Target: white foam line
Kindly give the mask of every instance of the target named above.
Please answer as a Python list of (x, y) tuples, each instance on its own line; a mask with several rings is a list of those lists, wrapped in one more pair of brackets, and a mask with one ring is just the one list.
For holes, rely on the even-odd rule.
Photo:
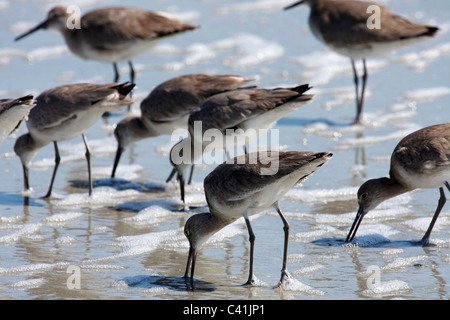
[(292, 0), (258, 0), (260, 1), (243, 2), (239, 2), (239, 3), (222, 6), (216, 9), (215, 12), (220, 15), (227, 15), (235, 13), (244, 13), (266, 11), (280, 11), (284, 7), (292, 3)]
[(408, 284), (409, 283), (399, 280), (393, 280), (389, 281), (383, 281), (378, 284), (374, 284), (373, 286), (368, 289), (364, 290), (363, 293), (364, 295), (372, 297), (376, 297), (396, 294), (396, 293), (411, 289), (410, 288)]
[(127, 223), (139, 226), (157, 224), (169, 216), (180, 215), (185, 215), (185, 212), (174, 212), (172, 211), (157, 205), (153, 205), (138, 212), (135, 216), (129, 217), (122, 219)]
[(47, 263), (40, 263), (24, 265), (12, 267), (4, 268), (0, 267), (0, 274), (5, 275), (19, 275), (36, 273), (37, 272), (48, 271), (52, 270), (56, 268), (61, 268), (69, 265), (69, 263), (67, 262), (60, 262), (51, 264)]
[(87, 192), (81, 193), (75, 193), (65, 196), (61, 199), (52, 200), (52, 203), (56, 205), (56, 206), (77, 208), (86, 206), (89, 207), (102, 207), (108, 205), (116, 205), (120, 203), (125, 199), (129, 201), (140, 195), (139, 192), (135, 190), (128, 190), (118, 191), (112, 188), (106, 187), (98, 187), (93, 190), (92, 196), (89, 196)]
[[(428, 212), (430, 213), (425, 217), (422, 217), (414, 219), (410, 219), (402, 223), (406, 225), (411, 228), (418, 231), (424, 232), (427, 230), (432, 218), (432, 212)], [(448, 220), (449, 214), (450, 216), (450, 211), (444, 211), (440, 213), (439, 217), (436, 222), (433, 229), (433, 232), (437, 232), (440, 231), (441, 227), (450, 225), (450, 223)]]
[(30, 223), (28, 224), (24, 224), (20, 229), (16, 231), (11, 234), (0, 237), (0, 243), (12, 243), (16, 242), (20, 239), (27, 237), (36, 233), (39, 231), (42, 225), (41, 223)]
[[(86, 150), (83, 142), (77, 143), (71, 143), (67, 143), (59, 144), (59, 149), (61, 156), (61, 165), (74, 162), (86, 160), (85, 155)], [(104, 155), (115, 154), (117, 146), (116, 140), (112, 137), (107, 137), (107, 138), (88, 140), (88, 143), (93, 157)], [(30, 164), (30, 168), (37, 170), (46, 170), (54, 167), (54, 157), (50, 158), (43, 158), (39, 160), (34, 161)]]
[(11, 225), (17, 223), (19, 223), (25, 220), (25, 217), (21, 216), (10, 216), (6, 217), (2, 216), (1, 218), (0, 216), (0, 225)]
[(285, 199), (293, 201), (299, 201), (305, 203), (325, 203), (335, 201), (342, 201), (346, 200), (355, 199), (356, 195), (357, 189), (356, 187), (352, 187), (336, 189), (326, 189), (308, 190), (304, 190), (298, 187), (295, 187), (286, 193)]
[(314, 288), (303, 283), (298, 280), (292, 275), (288, 272), (287, 271), (287, 276), (286, 281), (285, 281), (276, 289), (285, 292), (301, 292), (309, 295), (316, 296), (321, 296), (325, 295), (325, 292)]
[(332, 149), (335, 150), (343, 151), (351, 148), (367, 146), (378, 144), (388, 141), (398, 141), (410, 133), (418, 129), (420, 127), (415, 127), (407, 129), (396, 131), (389, 134), (384, 135), (380, 136), (364, 136), (357, 138), (348, 138), (341, 141), (337, 147)]
[(78, 212), (68, 212), (70, 213), (65, 213), (55, 214), (51, 216), (47, 217), (43, 219), (43, 222), (52, 225), (59, 224), (63, 224), (69, 221), (80, 218), (80, 217), (84, 216), (84, 213)]
[[(309, 54), (299, 56), (290, 59), (290, 61), (301, 66), (303, 69), (302, 76), (309, 80), (307, 81), (317, 86), (322, 86), (329, 83), (337, 77), (344, 75), (352, 75), (352, 68), (349, 59), (330, 50), (324, 49), (324, 50), (313, 52)], [(385, 59), (372, 59), (368, 61), (367, 66), (370, 74), (372, 74), (388, 65), (390, 63)], [(357, 64), (357, 69), (361, 69), (361, 66)], [(351, 90), (349, 96), (354, 94)]]
[(70, 52), (67, 46), (65, 45), (58, 45), (60, 46), (48, 47), (43, 47), (35, 49), (28, 53), (27, 58), (29, 62), (42, 61), (40, 60), (52, 59), (66, 54)]
[(317, 230), (310, 231), (306, 232), (297, 233), (292, 237), (297, 241), (310, 241), (311, 239), (315, 239), (323, 236), (335, 233), (340, 233), (340, 232), (337, 228), (326, 225), (327, 226), (318, 226)]
[(280, 58), (284, 53), (284, 48), (279, 44), (264, 39), (256, 35), (247, 33), (240, 33), (227, 38), (216, 41), (208, 44), (196, 43), (191, 45), (186, 48), (182, 48), (170, 47), (166, 45), (162, 47), (158, 46), (153, 51), (160, 54), (165, 53), (165, 55), (171, 54), (178, 54), (183, 56), (182, 60), (170, 62), (165, 64), (160, 68), (163, 70), (179, 71), (187, 67), (193, 66), (215, 58), (222, 51), (230, 51), (231, 55), (226, 56), (221, 60), (224, 65), (231, 69), (241, 69), (251, 67)]
[(410, 266), (422, 261), (425, 261), (429, 259), (428, 256), (423, 255), (421, 256), (412, 257), (404, 258), (398, 258), (396, 259), (392, 262), (381, 268), (383, 270), (390, 270), (402, 268)]
[(37, 278), (39, 279), (29, 279), (20, 281), (15, 283), (11, 286), (13, 289), (22, 290), (32, 289), (37, 288), (48, 282), (48, 281), (42, 278)]
[(430, 102), (445, 96), (450, 95), (450, 87), (446, 87), (442, 86), (440, 87), (427, 88), (423, 88), (412, 90), (407, 92), (403, 95), (406, 100), (410, 101), (421, 102), (426, 101)]
[(143, 254), (147, 254), (155, 250), (165, 242), (178, 241), (184, 237), (183, 233), (181, 228), (179, 229), (172, 229), (167, 231), (155, 232), (150, 233), (141, 235), (133, 236), (124, 236), (117, 238), (115, 243), (112, 245), (123, 248), (123, 252), (113, 255), (100, 258), (92, 259), (85, 262), (89, 263), (93, 263), (101, 261), (105, 261), (124, 258), (125, 257), (135, 256)]

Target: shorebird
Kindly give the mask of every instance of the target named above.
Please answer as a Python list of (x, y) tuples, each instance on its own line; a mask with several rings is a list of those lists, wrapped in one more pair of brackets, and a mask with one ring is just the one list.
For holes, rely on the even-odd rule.
[(129, 144), (135, 141), (161, 135), (171, 135), (175, 129), (188, 129), (188, 118), (191, 112), (199, 110), (201, 104), (210, 96), (229, 90), (237, 89), (251, 80), (241, 76), (235, 75), (220, 75), (191, 74), (173, 78), (162, 83), (153, 89), (149, 95), (140, 104), (141, 113), (140, 117), (129, 117), (124, 119), (117, 124), (114, 132), (118, 145), (111, 176), (114, 177), (121, 155)]
[(247, 282), (243, 285), (253, 285), (255, 281), (253, 270), (253, 257), (255, 237), (250, 223), (249, 216), (262, 212), (273, 207), (277, 211), (283, 223), (284, 237), (284, 249), (280, 285), (287, 279), (287, 254), (289, 235), (289, 224), (281, 212), (278, 202), (283, 196), (288, 191), (296, 184), (305, 180), (332, 157), (332, 153), (326, 152), (317, 153), (292, 151), (286, 152), (269, 152), (249, 153), (232, 159), (220, 165), (207, 176), (204, 181), (204, 189), (210, 212), (193, 215), (187, 221), (184, 228), (184, 233), (188, 240), (190, 245), (186, 269), (184, 277), (188, 278), (189, 268), (191, 268), (190, 276), (191, 284), (193, 283), (196, 258), (198, 252), (202, 245), (216, 232), (243, 216), (249, 233), (250, 250), (249, 269), (249, 276)]
[[(360, 123), (363, 107), (364, 93), (368, 76), (366, 64), (366, 58), (374, 56), (381, 56), (400, 48), (410, 45), (434, 36), (439, 29), (434, 26), (419, 25), (392, 13), (388, 7), (381, 6), (373, 2), (346, 0), (302, 0), (285, 7), (286, 10), (301, 4), (306, 4), (310, 6), (309, 26), (315, 37), (336, 52), (350, 58), (353, 70), (356, 95), (356, 105), (357, 109), (355, 123)], [(362, 87), (360, 94), (359, 90), (359, 77), (354, 63), (358, 60), (362, 60), (363, 66)]]
[(429, 243), (429, 239), (434, 225), (446, 201), (444, 190), (444, 185), (450, 192), (450, 123), (446, 123), (427, 127), (414, 132), (403, 138), (395, 148), (391, 156), (390, 171), (390, 177), (369, 180), (362, 184), (357, 193), (359, 206), (356, 217), (346, 239), (346, 243), (352, 241), (364, 216), (382, 202), (388, 199), (415, 189), (424, 188), (439, 188), (440, 196), (434, 215), (428, 228), (420, 243), (426, 247)]
[(0, 99), (0, 144), (13, 132), (18, 129), (22, 122), (27, 119), (30, 111), (35, 105), (35, 101), (32, 95), (28, 95), (23, 97), (15, 99)]
[(100, 85), (87, 83), (80, 83), (56, 87), (43, 92), (36, 99), (36, 106), (31, 110), (26, 124), (29, 132), (19, 137), (14, 146), (14, 151), (20, 158), (23, 168), (25, 190), (29, 190), (28, 172), (29, 164), (39, 149), (53, 142), (55, 153), (55, 165), (48, 191), (44, 198), (51, 197), (53, 184), (60, 161), (60, 156), (57, 142), (73, 139), (76, 135), (81, 135), (86, 148), (86, 158), (88, 166), (89, 186), (89, 196), (93, 190), (91, 174), (90, 151), (84, 133), (88, 129), (97, 122), (104, 112), (111, 111), (119, 111), (134, 101), (127, 96), (135, 85), (126, 83), (121, 84), (117, 83)]
[[(258, 88), (244, 88), (217, 94), (208, 99), (200, 106), (200, 110), (193, 113), (189, 116), (188, 125), (189, 136), (173, 146), (170, 152), (170, 161), (175, 170), (167, 180), (171, 180), (172, 174), (176, 173), (180, 187), (181, 199), (184, 203), (185, 194), (184, 189), (187, 172), (203, 154), (206, 149), (211, 150), (217, 149), (245, 147), (247, 138), (252, 136), (246, 135), (247, 129), (257, 133), (262, 129), (267, 129), (274, 125), (277, 121), (312, 100), (313, 94), (303, 94), (311, 88), (308, 84), (291, 88), (262, 89)], [(206, 132), (215, 132), (221, 135), (220, 139), (203, 139)], [(201, 124), (201, 132), (195, 128), (197, 124)]]
[(117, 62), (128, 61), (130, 72), (131, 83), (134, 83), (135, 72), (131, 60), (137, 56), (149, 50), (158, 40), (190, 30), (195, 30), (196, 26), (152, 12), (136, 8), (124, 7), (113, 7), (93, 10), (80, 17), (69, 7), (57, 6), (49, 11), (46, 19), (30, 30), (15, 38), (15, 42), (40, 29), (55, 29), (62, 34), (69, 49), (79, 57), (113, 64), (115, 76), (114, 82), (118, 82), (119, 76)]

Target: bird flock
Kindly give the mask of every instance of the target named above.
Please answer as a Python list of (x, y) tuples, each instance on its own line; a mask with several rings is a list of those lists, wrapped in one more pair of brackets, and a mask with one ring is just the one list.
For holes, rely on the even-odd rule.
[[(175, 130), (184, 129), (189, 134), (172, 147), (168, 161), (168, 181), (175, 177), (179, 183), (181, 201), (185, 202), (185, 183), (191, 183), (195, 164), (207, 150), (231, 148), (244, 150), (244, 154), (229, 159), (215, 168), (203, 181), (209, 211), (191, 216), (186, 222), (184, 231), (190, 246), (184, 277), (193, 283), (197, 252), (211, 235), (243, 216), (249, 233), (250, 251), (248, 285), (254, 285), (253, 256), (255, 237), (248, 217), (271, 208), (275, 209), (283, 222), (284, 238), (283, 263), (279, 287), (289, 278), (286, 266), (289, 234), (289, 225), (277, 203), (293, 186), (305, 180), (332, 158), (332, 153), (325, 151), (280, 151), (276, 150), (248, 152), (248, 141), (240, 138), (247, 130), (266, 130), (290, 113), (307, 104), (314, 104), (314, 95), (308, 92), (314, 84), (300, 84), (292, 87), (260, 88), (252, 84), (253, 79), (234, 74), (215, 75), (201, 74), (187, 74), (167, 80), (156, 86), (140, 104), (140, 115), (123, 118), (115, 127), (114, 134), (117, 141), (117, 150), (113, 162), (111, 178), (115, 177), (123, 153), (129, 145), (137, 141), (162, 135), (171, 135)], [(89, 195), (93, 193), (91, 170), (91, 152), (84, 133), (102, 117), (111, 112), (120, 111), (134, 103), (132, 93), (136, 79), (132, 60), (165, 38), (195, 31), (199, 27), (159, 14), (136, 8), (118, 7), (93, 10), (78, 18), (78, 24), (70, 25), (72, 14), (68, 8), (59, 6), (49, 11), (46, 19), (30, 30), (15, 38), (18, 41), (41, 29), (53, 29), (62, 34), (70, 51), (81, 58), (111, 63), (114, 71), (113, 83), (106, 84), (82, 83), (64, 85), (46, 90), (35, 98), (31, 96), (0, 100), (0, 143), (25, 120), (29, 132), (17, 138), (13, 149), (22, 163), (24, 190), (30, 190), (29, 165), (40, 148), (53, 143), (56, 162), (45, 198), (51, 197), (53, 185), (61, 158), (57, 143), (81, 136), (86, 149)], [(388, 53), (394, 50), (435, 36), (440, 28), (416, 24), (392, 13), (389, 8), (371, 2), (347, 0), (302, 0), (287, 6), (285, 10), (304, 4), (310, 7), (309, 26), (314, 36), (332, 50), (350, 58), (353, 70), (356, 96), (356, 113), (354, 124), (360, 123), (363, 112), (364, 93), (368, 76), (366, 65), (367, 58)], [(419, 129), (402, 139), (392, 153), (389, 177), (367, 180), (357, 193), (359, 208), (345, 242), (351, 243), (365, 214), (387, 199), (418, 188), (434, 188), (440, 191), (439, 202), (429, 227), (419, 244), (428, 245), (432, 229), (446, 200), (444, 188), (450, 189), (450, 122)], [(128, 62), (130, 70), (130, 81), (120, 83), (117, 63)], [(377, 6), (380, 28), (369, 28), (368, 23), (371, 13), (367, 10), (369, 6)], [(223, 138), (207, 141), (203, 139), (208, 130), (214, 130)], [(355, 64), (356, 60), (363, 60), (363, 74), (361, 87)], [(197, 134), (198, 123), (202, 127)]]

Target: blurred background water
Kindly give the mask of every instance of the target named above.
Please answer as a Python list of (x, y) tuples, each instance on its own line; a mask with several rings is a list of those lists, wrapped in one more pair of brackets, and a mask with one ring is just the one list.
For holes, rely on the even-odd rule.
[[(388, 175), (390, 154), (397, 143), (405, 134), (422, 127), (449, 121), (450, 88), (448, 74), (450, 65), (449, 2), (444, 0), (421, 1), (417, 0), (379, 1), (397, 13), (417, 22), (438, 26), (442, 29), (436, 38), (380, 58), (368, 59), (369, 77), (362, 127), (350, 125), (355, 114), (353, 77), (349, 60), (328, 50), (312, 36), (307, 24), (309, 8), (301, 7), (285, 12), (281, 9), (292, 1), (191, 0), (179, 1), (161, 0), (157, 1), (128, 1), (127, 5), (170, 14), (175, 17), (200, 26), (198, 30), (162, 41), (151, 51), (133, 60), (137, 71), (134, 112), (139, 113), (139, 102), (158, 84), (170, 78), (187, 73), (238, 74), (254, 78), (260, 88), (310, 83), (315, 100), (277, 123), (281, 148), (287, 150), (333, 151), (334, 157), (308, 180), (288, 193), (280, 205), (291, 224), (288, 269), (293, 279), (285, 289), (273, 289), (280, 276), (283, 237), (282, 224), (275, 211), (254, 216), (252, 224), (256, 235), (255, 274), (263, 285), (253, 288), (241, 288), (247, 277), (248, 255), (247, 231), (242, 219), (221, 231), (208, 242), (199, 255), (196, 269), (197, 291), (188, 291), (182, 278), (189, 246), (181, 230), (188, 217), (204, 207), (180, 213), (178, 185), (164, 182), (171, 169), (167, 154), (172, 143), (168, 135), (135, 143), (123, 156), (116, 179), (109, 179), (116, 146), (112, 131), (126, 111), (101, 120), (85, 134), (94, 153), (93, 170), (96, 187), (92, 198), (87, 197), (87, 177), (82, 138), (60, 143), (63, 160), (56, 179), (52, 200), (39, 199), (46, 192), (53, 167), (53, 147), (49, 145), (39, 151), (31, 166), (30, 180), (33, 190), (27, 205), (24, 196), (21, 164), (13, 151), (14, 139), (27, 131), (25, 124), (0, 146), (0, 299), (374, 299), (449, 299), (450, 257), (449, 208), (445, 206), (432, 235), (433, 248), (414, 247), (412, 241), (422, 238), (440, 197), (437, 190), (419, 190), (396, 198), (382, 205), (365, 218), (358, 234), (358, 246), (341, 246), (357, 210), (356, 190), (366, 179)], [(39, 93), (55, 86), (77, 82), (108, 83), (114, 78), (111, 64), (82, 60), (69, 52), (61, 36), (51, 31), (41, 31), (18, 42), (12, 41), (16, 36), (44, 19), (47, 11), (57, 4), (78, 5), (83, 13), (98, 7), (124, 5), (118, 1), (23, 1), (1, 0), (0, 5), (0, 98), (10, 98)], [(202, 181), (215, 165), (202, 165), (196, 172), (193, 185), (187, 187), (187, 202), (194, 206), (205, 206)], [(80, 269), (80, 289), (70, 287), (71, 265)], [(375, 286), (367, 286), (374, 269), (380, 276)], [(122, 81), (128, 80), (128, 65), (120, 64)]]

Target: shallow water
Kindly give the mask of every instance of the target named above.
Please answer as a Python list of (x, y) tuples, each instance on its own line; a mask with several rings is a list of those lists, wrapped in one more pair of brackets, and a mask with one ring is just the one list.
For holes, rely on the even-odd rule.
[[(187, 188), (187, 202), (192, 208), (187, 212), (180, 211), (179, 193), (175, 183), (164, 183), (171, 169), (167, 156), (171, 144), (170, 137), (164, 136), (135, 143), (124, 155), (115, 180), (109, 178), (116, 146), (112, 131), (115, 124), (126, 114), (120, 113), (100, 121), (85, 134), (93, 151), (94, 196), (87, 197), (87, 177), (82, 138), (59, 144), (63, 159), (56, 180), (52, 200), (39, 199), (46, 193), (53, 166), (53, 149), (51, 144), (38, 152), (31, 167), (32, 194), (24, 194), (21, 165), (12, 148), (15, 138), (27, 131), (24, 125), (0, 146), (0, 299), (365, 299), (449, 299), (450, 263), (449, 208), (445, 207), (432, 234), (433, 246), (424, 248), (415, 243), (423, 236), (436, 206), (439, 195), (437, 190), (419, 190), (387, 201), (365, 217), (353, 244), (342, 245), (356, 212), (356, 190), (364, 180), (388, 174), (390, 152), (404, 135), (421, 127), (449, 121), (450, 86), (448, 81), (450, 43), (448, 15), (450, 4), (443, 0), (423, 2), (418, 0), (382, 1), (395, 11), (416, 21), (443, 27), (437, 38), (397, 52), (389, 56), (369, 60), (369, 78), (363, 126), (350, 126), (355, 111), (351, 67), (348, 59), (332, 53), (311, 36), (307, 24), (307, 8), (298, 8), (285, 12), (280, 9), (292, 1), (189, 1), (128, 2), (155, 11), (164, 11), (201, 26), (199, 30), (159, 43), (152, 52), (134, 60), (138, 75), (133, 112), (138, 112), (138, 104), (154, 86), (169, 78), (188, 73), (234, 73), (256, 78), (260, 87), (272, 87), (308, 83), (314, 87), (315, 100), (277, 123), (281, 149), (296, 150), (332, 151), (334, 157), (309, 179), (289, 192), (279, 204), (291, 225), (288, 262), (289, 281), (283, 288), (273, 289), (280, 277), (283, 237), (282, 224), (276, 212), (263, 213), (251, 218), (256, 240), (254, 269), (260, 285), (251, 289), (239, 286), (247, 280), (248, 240), (245, 224), (241, 219), (219, 232), (206, 244), (197, 259), (194, 289), (183, 278), (188, 248), (182, 229), (189, 215), (206, 210), (202, 181), (215, 165), (202, 165), (196, 171), (193, 184)], [(80, 81), (109, 82), (113, 76), (112, 66), (94, 61), (83, 61), (68, 52), (60, 35), (42, 31), (15, 43), (13, 37), (44, 18), (45, 12), (57, 2), (47, 1), (7, 1), (0, 1), (0, 40), (1, 97), (16, 97), (30, 93), (37, 94), (53, 86)], [(116, 5), (119, 1), (70, 1), (85, 12), (97, 6)], [(124, 63), (121, 67), (124, 82), (129, 76)]]

